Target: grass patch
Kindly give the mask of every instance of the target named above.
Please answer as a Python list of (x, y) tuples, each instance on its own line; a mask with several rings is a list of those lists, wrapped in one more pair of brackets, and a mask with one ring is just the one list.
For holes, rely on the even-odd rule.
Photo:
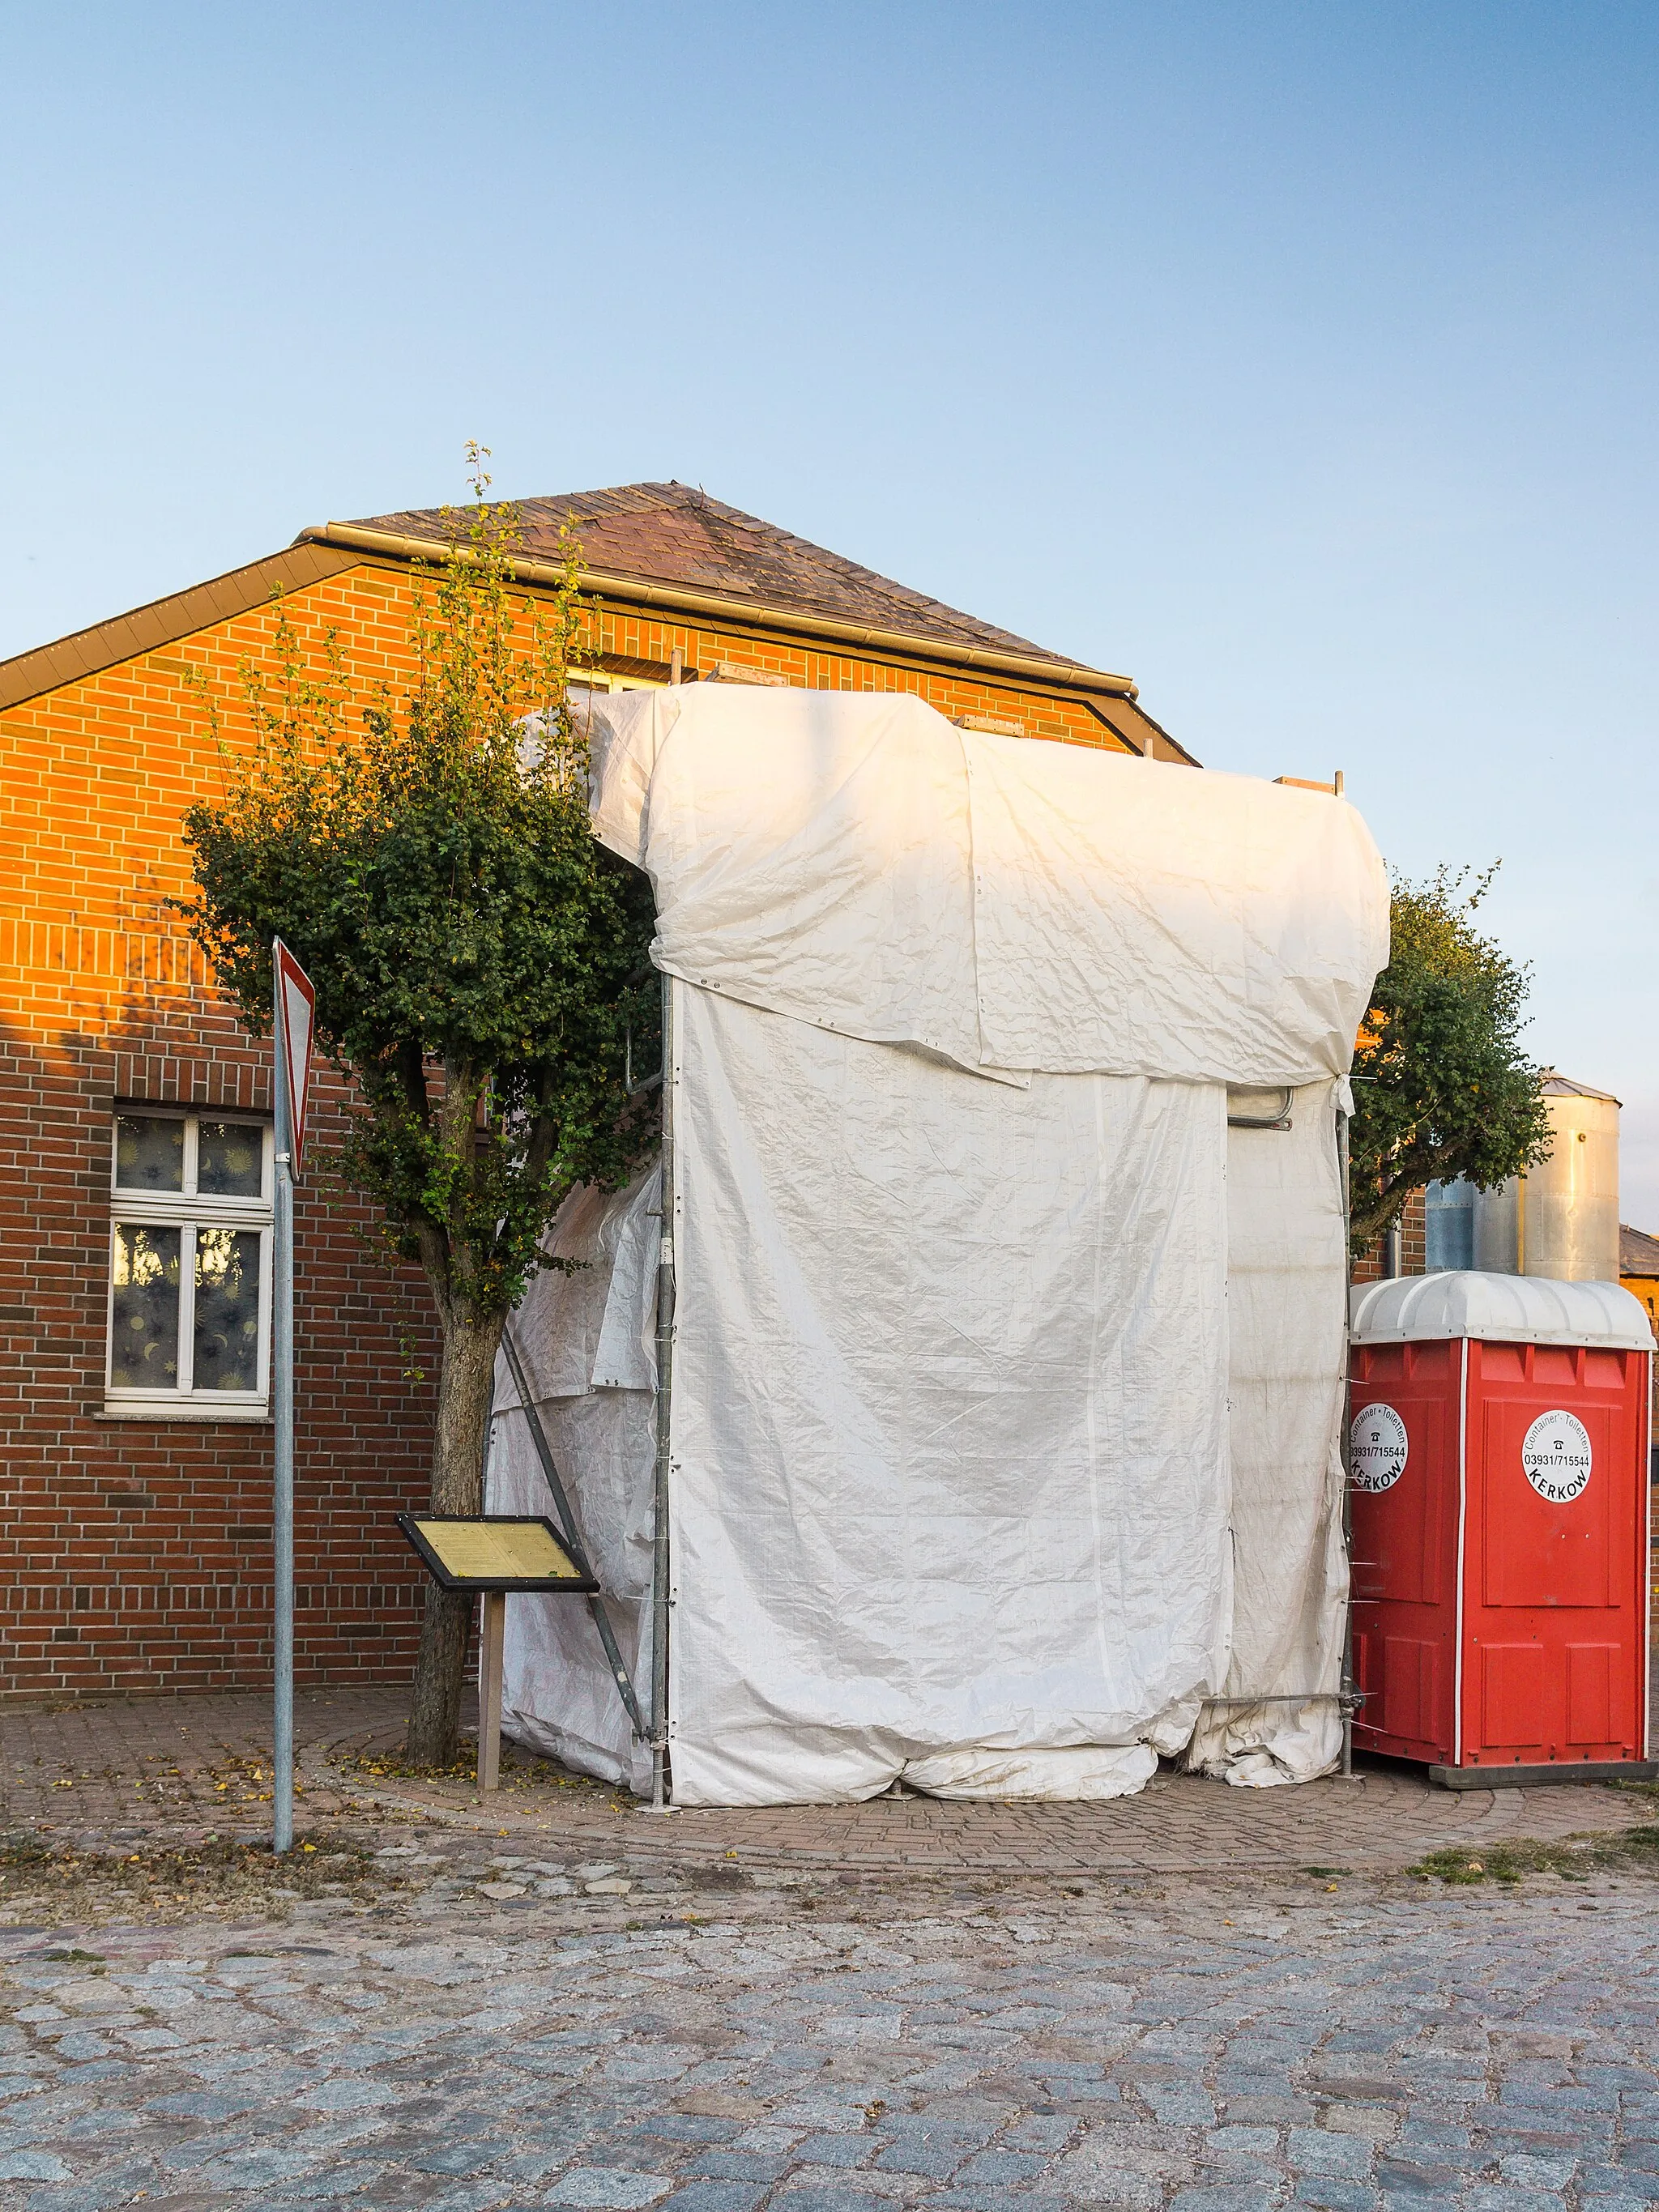
[(1659, 1823), (1652, 1823), (1608, 1836), (1580, 1835), (1550, 1843), (1515, 1838), (1474, 1848), (1447, 1848), (1431, 1853), (1406, 1870), (1418, 1880), (1437, 1879), (1453, 1886), (1474, 1886), (1490, 1881), (1513, 1887), (1529, 1875), (1554, 1875), (1570, 1881), (1583, 1881), (1600, 1872), (1634, 1872), (1659, 1876)]

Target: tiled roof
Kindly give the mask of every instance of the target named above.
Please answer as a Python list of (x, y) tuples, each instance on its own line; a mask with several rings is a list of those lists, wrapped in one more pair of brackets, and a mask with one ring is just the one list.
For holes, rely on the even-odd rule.
[[(589, 569), (769, 606), (968, 647), (980, 647), (1053, 661), (1058, 670), (1079, 664), (902, 585), (690, 487), (673, 482), (640, 483), (519, 501), (524, 554), (539, 559), (558, 559), (560, 525), (568, 517), (577, 528), (584, 565)], [(443, 543), (444, 526), (441, 511), (422, 509), (367, 518), (350, 526)]]
[(1620, 1229), (1620, 1269), (1621, 1274), (1659, 1279), (1659, 1239), (1621, 1223)]

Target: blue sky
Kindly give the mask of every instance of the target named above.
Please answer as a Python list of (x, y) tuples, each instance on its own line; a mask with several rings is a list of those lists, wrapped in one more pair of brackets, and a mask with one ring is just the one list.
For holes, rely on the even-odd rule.
[(0, 655), (269, 552), (304, 526), (458, 495), (465, 439), (489, 442), (507, 494), (674, 476), (1054, 647), (1136, 676), (1149, 708), (1212, 766), (1321, 775), (1340, 764), (1391, 861), (1409, 872), (1503, 859), (1487, 925), (1535, 969), (1534, 1051), (1626, 1100), (1624, 1218), (1659, 1231), (1659, 1035), (1650, 982), (1659, 915), (1655, 815), (1659, 10), (1650, 4), (1018, 5), (190, 8), (13, 7), (1, 21)]

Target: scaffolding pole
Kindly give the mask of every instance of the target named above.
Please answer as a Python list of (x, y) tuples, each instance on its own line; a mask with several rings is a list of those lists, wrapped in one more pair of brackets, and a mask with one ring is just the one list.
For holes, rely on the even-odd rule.
[(1352, 1779), (1353, 1717), (1359, 1704), (1353, 1677), (1353, 1617), (1352, 1481), (1351, 1291), (1352, 1285), (1351, 1219), (1351, 1167), (1348, 1115), (1339, 1104), (1336, 1113), (1337, 1149), (1340, 1178), (1343, 1247), (1342, 1381), (1340, 1392), (1340, 1449), (1342, 1474), (1342, 1527), (1346, 1588), (1345, 1594), (1341, 1687), (1339, 1700), (1342, 1726), (1340, 1771), (1343, 1778)]
[(672, 1441), (672, 1372), (674, 1325), (676, 1194), (672, 1109), (675, 1085), (675, 1037), (673, 1022), (673, 977), (665, 971), (662, 976), (661, 1188), (656, 1325), (657, 1425), (654, 1471), (651, 1726), (653, 1810), (667, 1810), (672, 1778), (668, 1765), (668, 1730), (670, 1589), (669, 1493)]
[[(534, 1401), (532, 1384), (515, 1341), (510, 1320), (503, 1328), (502, 1346), (543, 1474), (556, 1513), (566, 1550), (580, 1575), (593, 1577), (595, 1571), (580, 1534), (574, 1510), (557, 1469), (544, 1427)], [(643, 1740), (647, 1733), (632, 1682), (605, 1606), (603, 1593), (589, 1593), (586, 1602), (611, 1674), (636, 1740)], [(495, 1415), (493, 1410), (487, 1428), (484, 1457), (486, 1468)]]

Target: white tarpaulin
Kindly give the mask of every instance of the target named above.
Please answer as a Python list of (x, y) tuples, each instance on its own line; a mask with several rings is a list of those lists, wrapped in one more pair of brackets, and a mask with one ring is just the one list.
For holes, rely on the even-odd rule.
[[(660, 1180), (654, 1169), (613, 1197), (579, 1189), (562, 1209), (548, 1248), (568, 1269), (538, 1274), (514, 1316), (513, 1329), (538, 1415), (572, 1500), (625, 1666), (643, 1695), (650, 1676), (655, 1279)], [(578, 1599), (508, 1597), (503, 1725), (517, 1738), (608, 1780), (648, 1781), (651, 1758), (636, 1746), (589, 1610)], [(506, 1359), (498, 1362), (488, 1487), (489, 1510), (550, 1514), (552, 1504)]]
[[(757, 1802), (872, 1794), (902, 1769), (923, 1787), (965, 1787), (990, 1759), (1011, 1790), (1052, 1751), (1130, 1746), (1224, 1662), (1226, 1471), (1223, 1092), (1215, 1087), (1037, 1076), (1025, 1092), (699, 993), (684, 992), (676, 1101), (681, 1190), (672, 1501), (676, 1791), (690, 1802)], [(1145, 1779), (1152, 1759), (1101, 1759), (1102, 1774)]]
[[(1340, 1750), (1340, 1714), (1329, 1697), (1340, 1677), (1346, 1581), (1341, 1523), (1340, 1426), (1345, 1334), (1340, 1287), (1345, 1281), (1341, 1184), (1334, 1142), (1334, 1085), (1326, 1082), (1295, 1091), (1285, 1129), (1235, 1127), (1228, 1149), (1229, 1425), (1235, 1599), (1232, 1641), (1223, 1695), (1232, 1702), (1206, 1706), (1185, 1759), (1237, 1784), (1306, 1780), (1327, 1769)], [(1243, 1118), (1276, 1118), (1284, 1094), (1233, 1094), (1231, 1103)]]
[(695, 686), (596, 702), (597, 825), (605, 843), (649, 870), (659, 895), (659, 963), (690, 983), (871, 1041), (918, 1042), (968, 1066), (1283, 1085), (1346, 1074), (1371, 980), (1387, 953), (1386, 887), (1374, 844), (1355, 810), (1328, 795), (1078, 746), (961, 732), (915, 698)]
[[(671, 1735), (675, 1797), (686, 1804), (862, 1797), (905, 1778), (942, 1794), (1103, 1796), (1140, 1786), (1162, 1753), (1182, 1751), (1237, 1780), (1298, 1779), (1332, 1757), (1341, 1554), (1331, 1469), (1340, 1374), (1343, 1275), (1332, 1139), (1333, 1095), (1386, 941), (1386, 895), (1374, 847), (1352, 809), (1327, 797), (1042, 743), (966, 736), (912, 699), (697, 687), (603, 702), (594, 735), (599, 833), (653, 877), (662, 965), (675, 975), (676, 1329), (672, 1403)], [(556, 1225), (556, 1250), (586, 1267), (538, 1283), (514, 1327), (635, 1681), (648, 1679), (653, 1184), (608, 1201), (579, 1193)], [(596, 1771), (639, 1782), (645, 1772), (588, 1619), (568, 1599), (509, 1601), (507, 1712), (516, 1732)], [(502, 1370), (490, 1486), (494, 1510), (540, 1508), (540, 1475)], [(1290, 1131), (1228, 1131), (1227, 1084), (1297, 1086)]]

